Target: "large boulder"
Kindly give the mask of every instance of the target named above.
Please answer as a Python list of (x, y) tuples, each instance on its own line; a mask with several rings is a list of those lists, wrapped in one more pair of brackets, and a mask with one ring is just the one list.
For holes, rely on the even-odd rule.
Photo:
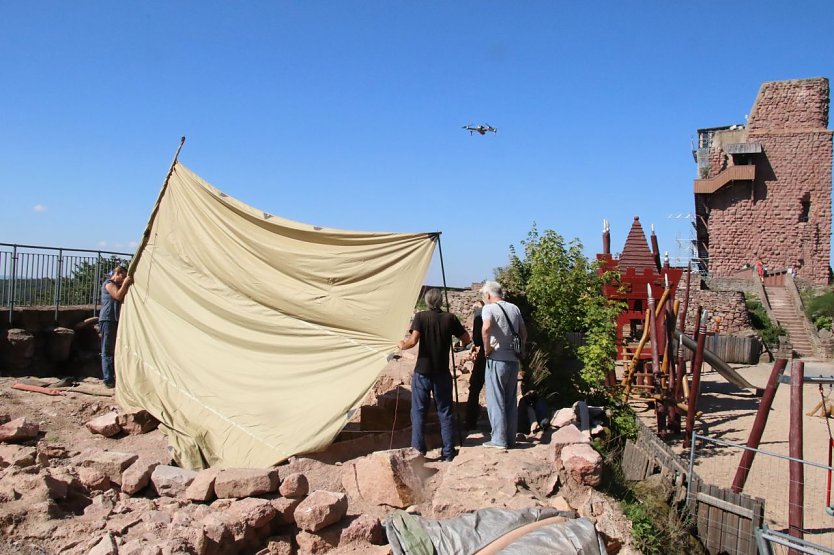
[(346, 495), (342, 493), (323, 491), (319, 490), (313, 493), (300, 503), (294, 512), (294, 520), (300, 529), (310, 532), (315, 532), (339, 521), (345, 516), (348, 506), (348, 500)]
[(598, 452), (588, 443), (575, 443), (577, 444), (568, 445), (563, 448), (560, 455), (562, 463), (569, 477), (581, 484), (595, 488), (601, 484), (602, 480), (602, 468), (603, 470), (602, 458)]
[(121, 491), (129, 495), (133, 495), (148, 486), (151, 480), (152, 473), (159, 464), (158, 462), (140, 458), (123, 472), (121, 480)]
[(16, 328), (6, 330), (6, 335), (5, 348), (2, 349), (2, 365), (12, 370), (18, 371), (27, 369), (30, 365), (35, 351), (35, 336), (27, 330)]
[(309, 486), (308, 481), (305, 475), (301, 473), (292, 473), (283, 480), (279, 488), (279, 493), (285, 497), (292, 498), (300, 498), (306, 496), (309, 491)]
[(159, 465), (154, 468), (151, 477), (151, 481), (157, 494), (161, 496), (175, 497), (184, 496), (186, 490), (198, 474), (194, 471), (168, 465)]
[(120, 433), (121, 428), (117, 420), (118, 415), (114, 412), (109, 412), (88, 421), (85, 425), (91, 433), (102, 435), (106, 437), (112, 437)]
[(19, 443), (37, 437), (39, 431), (39, 427), (37, 423), (32, 422), (25, 417), (21, 417), (10, 421), (0, 426), (0, 442), (15, 443)]
[(95, 449), (86, 451), (79, 456), (80, 462), (80, 466), (97, 469), (103, 474), (108, 477), (110, 481), (121, 486), (122, 473), (139, 458), (137, 454), (113, 451), (104, 451)]
[(136, 412), (122, 414), (118, 418), (118, 422), (120, 426), (126, 433), (131, 435), (147, 433), (157, 428), (159, 424), (158, 420), (145, 410), (140, 410)]
[(219, 498), (240, 498), (251, 497), (277, 491), (279, 484), (279, 478), (278, 471), (274, 469), (239, 469), (223, 469), (216, 477), (214, 485), (215, 495)]
[(0, 444), (0, 468), (4, 468), (10, 466), (25, 467), (35, 465), (37, 452), (35, 447), (12, 445), (4, 445)]
[(560, 457), (561, 452), (565, 446), (576, 444), (590, 444), (590, 439), (573, 424), (568, 424), (552, 434), (550, 441), (550, 447), (548, 457), (551, 462), (555, 463)]
[(383, 528), (379, 519), (366, 514), (362, 514), (351, 522), (341, 533), (341, 543), (365, 542), (373, 544), (383, 544), (385, 537)]
[(404, 508), (416, 502), (418, 493), (423, 488), (418, 466), (422, 466), (423, 457), (417, 451), (411, 448), (393, 450), (376, 452), (345, 464), (342, 473), (342, 485), (350, 497), (381, 505)]
[(75, 332), (71, 329), (60, 327), (56, 327), (47, 336), (46, 352), (49, 359), (53, 362), (64, 362), (68, 360), (70, 356), (73, 340)]
[(215, 491), (214, 487), (216, 478), (220, 471), (219, 469), (209, 468), (198, 472), (195, 478), (186, 490), (185, 497), (191, 501), (206, 502), (213, 500), (215, 496)]

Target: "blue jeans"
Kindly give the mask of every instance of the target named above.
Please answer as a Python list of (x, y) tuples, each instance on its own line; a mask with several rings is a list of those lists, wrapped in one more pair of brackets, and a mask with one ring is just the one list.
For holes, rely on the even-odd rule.
[(101, 343), (102, 377), (105, 382), (115, 382), (114, 354), (116, 341), (117, 321), (104, 320), (106, 321), (100, 321)]
[(512, 447), (515, 443), (518, 419), (517, 406), (517, 383), (519, 368), (519, 361), (503, 361), (487, 359), (485, 376), (487, 407), (488, 415), (491, 427), (491, 442), (504, 447)]
[(452, 411), (452, 378), (449, 372), (444, 372), (433, 374), (422, 374), (415, 372), (412, 379), (412, 398), (411, 409), (412, 439), (411, 446), (423, 454), (427, 452), (424, 434), (424, 420), (430, 404), (430, 396), (433, 392), (440, 423), (443, 444), (442, 457), (447, 458), (454, 457), (454, 427)]

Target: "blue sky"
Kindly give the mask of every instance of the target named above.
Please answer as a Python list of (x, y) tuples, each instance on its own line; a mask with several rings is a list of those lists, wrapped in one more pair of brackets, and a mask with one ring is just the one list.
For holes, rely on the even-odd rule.
[[(509, 245), (522, 241), (533, 223), (584, 243), (589, 256), (599, 251), (603, 217), (612, 223), (612, 250), (620, 250), (634, 215), (656, 226), (662, 249), (678, 254), (676, 238), (689, 239), (688, 221), (667, 216), (693, 212), (692, 181), (696, 172), (689, 143), (698, 128), (743, 123), (762, 81), (834, 75), (834, 2), (826, 1), (642, 2), (480, 1), (476, 2), (316, 1), (297, 2), (3, 2), (0, 8), (0, 242), (132, 251), (140, 237), (181, 135), (188, 136), (180, 160), (221, 190), (262, 210), (316, 225), (362, 230), (441, 231), (448, 284), (462, 285), (492, 277), (494, 267), (506, 264)], [(471, 136), (460, 126), (485, 122), (499, 128), (497, 135)], [(440, 283), (440, 267), (435, 261), (426, 281)]]

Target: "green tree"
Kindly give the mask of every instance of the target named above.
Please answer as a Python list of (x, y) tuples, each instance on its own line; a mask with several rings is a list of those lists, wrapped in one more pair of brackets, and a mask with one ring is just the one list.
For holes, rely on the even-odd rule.
[(74, 266), (69, 277), (63, 278), (61, 295), (62, 303), (67, 305), (80, 304), (93, 304), (98, 298), (98, 291), (105, 278), (116, 266), (121, 265), (127, 267), (129, 260), (113, 255), (108, 258), (101, 256), (97, 258), (81, 258), (67, 261)]
[[(523, 257), (511, 246), (509, 265), (496, 270), (497, 279), (508, 289), (508, 299), (519, 305), (525, 317), (532, 347), (525, 365), (532, 375), (532, 382), (546, 395), (551, 397), (557, 393), (590, 394), (602, 390), (606, 373), (614, 368), (616, 353), (615, 318), (622, 309), (619, 303), (611, 303), (602, 294), (602, 285), (617, 276), (599, 274), (598, 263), (589, 261), (582, 252), (582, 244), (577, 239), (567, 242), (552, 229), (540, 233), (534, 224), (523, 243)], [(583, 366), (578, 372), (573, 372), (570, 362), (577, 354)], [(584, 342), (577, 349), (576, 332), (583, 334)]]

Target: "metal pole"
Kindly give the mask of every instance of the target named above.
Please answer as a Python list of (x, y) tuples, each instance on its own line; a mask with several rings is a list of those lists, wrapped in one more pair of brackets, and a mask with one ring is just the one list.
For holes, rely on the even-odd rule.
[(98, 311), (99, 297), (99, 288), (101, 285), (101, 264), (102, 258), (101, 253), (99, 250), (97, 253), (95, 276), (95, 283), (93, 287), (93, 316), (95, 316)]
[(803, 395), (804, 363), (800, 360), (793, 360), (791, 367), (791, 374), (789, 454), (794, 459), (789, 464), (789, 505), (788, 509), (789, 533), (792, 537), (804, 539), (804, 467), (800, 461), (803, 457)]
[(163, 197), (167, 189), (170, 178), (173, 173), (178, 160), (178, 156), (187, 137), (183, 136), (180, 143), (157, 199), (142, 238), (128, 268), (128, 275), (132, 278), (145, 247), (150, 239), (150, 234)]
[(16, 273), (17, 251), (17, 245), (13, 245), (13, 249), (11, 269), (11, 293), (9, 307), (9, 324), (11, 325), (13, 322), (13, 316), (16, 292)]
[(57, 268), (56, 280), (55, 289), (54, 287), (55, 295), (55, 310), (54, 319), (57, 324), (58, 319), (60, 302), (61, 294), (61, 286), (63, 266), (63, 250), (59, 249)]
[[(459, 421), (458, 409), (459, 405), (459, 397), (457, 383), (456, 366), (454, 356), (454, 350), (450, 343), (450, 352), (453, 382), (454, 402), (453, 412), (455, 427), (457, 428), (459, 444), (462, 448), (463, 444), (463, 439), (462, 430)], [(440, 231), (436, 235), (441, 266), (441, 271), (443, 282), (445, 300), (447, 312), (451, 312), (449, 304), (444, 262), (442, 251), (442, 246), (440, 238)]]
[(687, 421), (686, 424), (685, 447), (689, 447), (689, 438), (694, 430), (694, 421), (699, 393), (701, 368), (703, 361), (704, 346), (706, 337), (705, 328), (708, 318), (707, 311), (703, 311), (700, 320), (699, 335), (696, 349), (693, 360), (692, 382), (690, 388), (688, 403)]
[(743, 489), (755, 456), (756, 450), (759, 446), (768, 417), (779, 383), (778, 378), (784, 371), (787, 365), (787, 359), (778, 359), (774, 365), (759, 406), (747, 443), (748, 449), (744, 451), (732, 484), (732, 488), (735, 493), (741, 493)]

